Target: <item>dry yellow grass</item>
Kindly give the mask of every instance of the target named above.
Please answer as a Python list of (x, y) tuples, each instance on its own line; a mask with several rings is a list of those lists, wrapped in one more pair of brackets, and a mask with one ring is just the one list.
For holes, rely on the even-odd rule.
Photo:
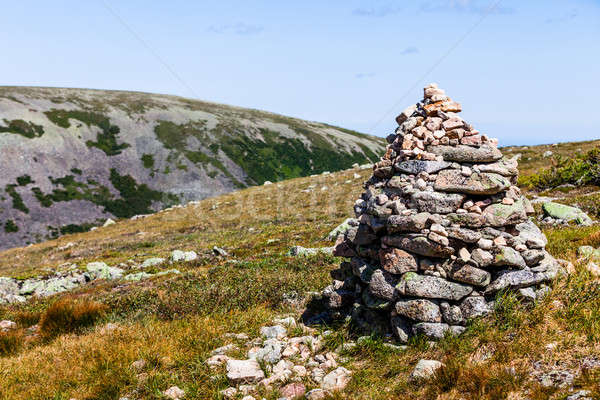
[[(283, 293), (317, 291), (329, 281), (328, 272), (340, 261), (329, 257), (293, 259), (283, 254), (293, 245), (312, 247), (329, 245), (324, 236), (351, 212), (351, 207), (370, 171), (360, 171), (361, 178), (353, 179), (354, 170), (330, 175), (299, 179), (249, 189), (135, 221), (122, 221), (112, 226), (0, 254), (0, 275), (25, 276), (56, 268), (66, 262), (84, 263), (101, 260), (114, 264), (131, 259), (139, 261), (151, 256), (167, 256), (172, 249), (197, 250), (201, 260), (188, 265), (177, 265), (184, 273), (136, 283), (100, 282), (80, 288), (71, 295), (109, 305), (110, 309), (103, 323), (83, 330), (77, 334), (63, 334), (49, 341), (29, 337), (16, 352), (0, 359), (0, 399), (115, 399), (125, 395), (131, 399), (161, 399), (161, 392), (174, 384), (185, 390), (187, 399), (219, 399), (219, 391), (228, 386), (222, 370), (211, 372), (204, 362), (211, 350), (229, 342), (222, 336), (227, 332), (243, 332), (254, 335), (277, 314), (302, 311), (281, 304)], [(431, 349), (422, 339), (415, 340), (404, 353), (388, 349), (376, 337), (347, 354), (347, 367), (355, 372), (347, 390), (336, 398), (361, 399), (547, 399), (562, 399), (573, 390), (583, 388), (600, 397), (599, 375), (595, 370), (581, 372), (582, 360), (600, 359), (600, 287), (579, 264), (575, 275), (557, 282), (551, 296), (532, 307), (524, 307), (510, 295), (501, 300), (499, 309), (488, 318), (474, 322), (460, 338), (447, 338)], [(575, 248), (600, 236), (598, 227), (547, 230), (552, 254), (575, 261)], [(57, 298), (49, 298), (22, 305), (0, 306), (0, 319), (8, 318), (18, 321), (23, 333)], [(447, 366), (429, 383), (412, 383), (407, 377), (420, 358), (442, 360)], [(545, 388), (539, 384), (538, 375), (556, 369), (580, 372), (572, 388)], [(327, 345), (334, 349), (343, 340), (356, 339), (345, 326), (337, 326)], [(232, 253), (229, 260), (212, 256), (211, 249), (216, 244)], [(133, 369), (130, 363), (143, 358), (147, 364), (141, 372)], [(105, 321), (117, 324), (116, 331), (103, 330)], [(70, 249), (58, 250), (68, 242), (76, 243)], [(277, 393), (262, 393), (268, 399), (277, 398)], [(311, 388), (315, 383), (307, 379), (305, 383)], [(302, 191), (315, 184), (311, 193)], [(545, 346), (554, 343), (552, 351)]]

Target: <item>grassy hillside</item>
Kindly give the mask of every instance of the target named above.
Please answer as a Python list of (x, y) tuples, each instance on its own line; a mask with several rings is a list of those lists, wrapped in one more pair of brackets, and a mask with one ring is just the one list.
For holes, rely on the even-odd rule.
[[(272, 185), (249, 188), (137, 220), (125, 220), (93, 232), (75, 234), (22, 249), (13, 249), (0, 253), (0, 275), (25, 278), (99, 260), (127, 269), (153, 256), (166, 257), (175, 249), (198, 251), (200, 258), (191, 263), (179, 263), (155, 268), (178, 268), (183, 274), (157, 277), (139, 282), (95, 281), (73, 292), (18, 305), (0, 306), (0, 319), (16, 320), (19, 329), (1, 342), (0, 389), (4, 399), (114, 399), (124, 396), (137, 399), (162, 399), (162, 391), (175, 384), (186, 391), (186, 399), (219, 399), (219, 391), (228, 387), (223, 369), (211, 370), (205, 363), (212, 349), (235, 341), (224, 336), (229, 332), (244, 332), (255, 338), (260, 327), (268, 324), (276, 316), (290, 314), (298, 318), (304, 307), (293, 300), (320, 289), (330, 282), (329, 273), (341, 260), (322, 255), (301, 259), (284, 255), (291, 246), (319, 247), (332, 245), (324, 239), (329, 231), (348, 216), (371, 170), (350, 170), (328, 175), (288, 180)], [(416, 339), (402, 352), (385, 347), (379, 337), (367, 340), (343, 354), (342, 364), (354, 372), (349, 386), (335, 398), (364, 399), (525, 399), (562, 399), (583, 388), (594, 398), (600, 397), (600, 315), (600, 284), (577, 262), (576, 249), (581, 245), (600, 246), (600, 227), (547, 229), (549, 253), (576, 263), (576, 273), (556, 281), (551, 295), (533, 306), (523, 306), (511, 295), (500, 296), (495, 313), (470, 325), (466, 333), (458, 338), (447, 338), (431, 348), (424, 340)], [(35, 337), (26, 328), (47, 318), (51, 305), (69, 296), (79, 302), (94, 301), (108, 307), (103, 311), (93, 311), (94, 304), (85, 303), (84, 315), (92, 315), (69, 333), (45, 327)], [(446, 365), (430, 382), (413, 382), (408, 378), (418, 359), (440, 359)], [(332, 327), (325, 346), (333, 349), (357, 336), (345, 325)], [(231, 254), (227, 257), (216, 256), (211, 249), (217, 245)], [(147, 363), (141, 372), (130, 365), (140, 358)], [(525, 157), (521, 165), (526, 172), (536, 170)], [(274, 400), (279, 394), (262, 390), (261, 395)], [(303, 382), (310, 388), (315, 385), (308, 376)], [(566, 385), (548, 385), (555, 378)], [(107, 330), (106, 323), (116, 324), (116, 330)]]
[(0, 169), (4, 172), (0, 178), (0, 249), (38, 242), (62, 234), (86, 231), (110, 218), (126, 218), (155, 211), (173, 204), (201, 199), (254, 185), (347, 168), (356, 163), (363, 164), (375, 161), (384, 149), (384, 139), (320, 123), (296, 119), (262, 111), (235, 107), (172, 96), (133, 92), (54, 88), (0, 87)]

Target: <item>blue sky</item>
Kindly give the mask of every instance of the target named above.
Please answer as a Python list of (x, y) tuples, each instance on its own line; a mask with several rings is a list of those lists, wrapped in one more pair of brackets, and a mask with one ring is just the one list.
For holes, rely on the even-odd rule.
[(361, 0), (331, 1), (153, 1), (149, 0), (33, 1), (3, 3), (3, 21), (0, 28), (5, 53), (0, 68), (0, 84), (75, 87), (133, 90), (173, 94), (264, 110), (333, 124), (383, 136), (395, 129), (394, 117), (399, 111), (422, 97), (421, 89), (427, 82), (437, 82), (456, 100), (463, 104), (463, 117), (483, 132), (500, 139), (501, 145), (546, 143), (600, 138), (600, 114), (597, 110), (600, 90), (600, 0), (489, 1), (462, 0), (412, 1)]

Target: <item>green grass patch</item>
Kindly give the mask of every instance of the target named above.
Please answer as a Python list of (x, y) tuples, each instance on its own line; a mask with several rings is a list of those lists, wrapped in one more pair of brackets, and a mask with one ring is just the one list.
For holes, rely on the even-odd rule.
[(144, 168), (148, 169), (152, 169), (154, 167), (155, 163), (154, 158), (152, 154), (143, 154), (141, 158)]
[(55, 124), (65, 129), (71, 126), (69, 119), (75, 119), (84, 123), (88, 126), (95, 126), (101, 129), (102, 132), (98, 132), (96, 141), (87, 141), (86, 144), (89, 147), (95, 147), (101, 150), (109, 156), (119, 155), (123, 150), (131, 146), (126, 143), (118, 143), (118, 136), (120, 132), (120, 128), (116, 125), (111, 124), (109, 118), (104, 115), (99, 113), (79, 110), (64, 110), (54, 109), (44, 113)]
[(3, 132), (18, 134), (27, 138), (32, 139), (37, 137), (41, 137), (44, 133), (43, 126), (39, 125), (19, 119), (13, 120), (8, 120), (4, 119), (4, 123), (8, 126), (0, 126), (0, 133)]
[(5, 190), (8, 195), (12, 198), (12, 204), (13, 208), (21, 211), (27, 214), (29, 213), (29, 209), (28, 208), (25, 204), (21, 196), (16, 190), (17, 185), (13, 184), (9, 184), (5, 186)]
[(17, 177), (17, 184), (20, 186), (25, 186), (31, 183), (35, 183), (34, 182), (29, 175), (22, 175), (24, 176)]
[(6, 221), (4, 225), (4, 229), (6, 233), (15, 233), (19, 231), (19, 229), (15, 222), (14, 221), (9, 219), (9, 220)]

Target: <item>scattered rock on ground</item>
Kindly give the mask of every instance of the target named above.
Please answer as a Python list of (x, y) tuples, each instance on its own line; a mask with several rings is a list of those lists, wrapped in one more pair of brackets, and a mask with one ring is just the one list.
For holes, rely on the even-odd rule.
[(15, 322), (8, 320), (3, 320), (1, 321), (0, 322), (0, 332), (7, 332), (11, 330), (16, 329), (17, 325)]
[(229, 253), (225, 250), (217, 246), (214, 246), (213, 249), (213, 253), (217, 256), (225, 257), (229, 257)]
[(227, 377), (231, 383), (235, 384), (246, 383), (256, 383), (265, 378), (265, 375), (257, 361), (253, 359), (243, 360), (232, 360), (227, 360)]
[(311, 256), (319, 254), (327, 254), (329, 255), (333, 253), (333, 247), (315, 248), (307, 248), (300, 246), (294, 246), (288, 251), (287, 255), (295, 257), (297, 256), (302, 257)]
[(430, 360), (420, 359), (411, 374), (411, 379), (427, 379), (433, 376), (437, 370), (443, 366), (442, 362), (435, 360)]
[(182, 261), (184, 262), (188, 262), (196, 260), (198, 256), (196, 252), (192, 251), (188, 251), (186, 252), (179, 250), (175, 250), (171, 253), (171, 257), (170, 257), (172, 262), (178, 262)]
[(163, 392), (164, 395), (168, 398), (173, 400), (177, 400), (181, 399), (185, 396), (185, 392), (177, 386), (173, 386)]

